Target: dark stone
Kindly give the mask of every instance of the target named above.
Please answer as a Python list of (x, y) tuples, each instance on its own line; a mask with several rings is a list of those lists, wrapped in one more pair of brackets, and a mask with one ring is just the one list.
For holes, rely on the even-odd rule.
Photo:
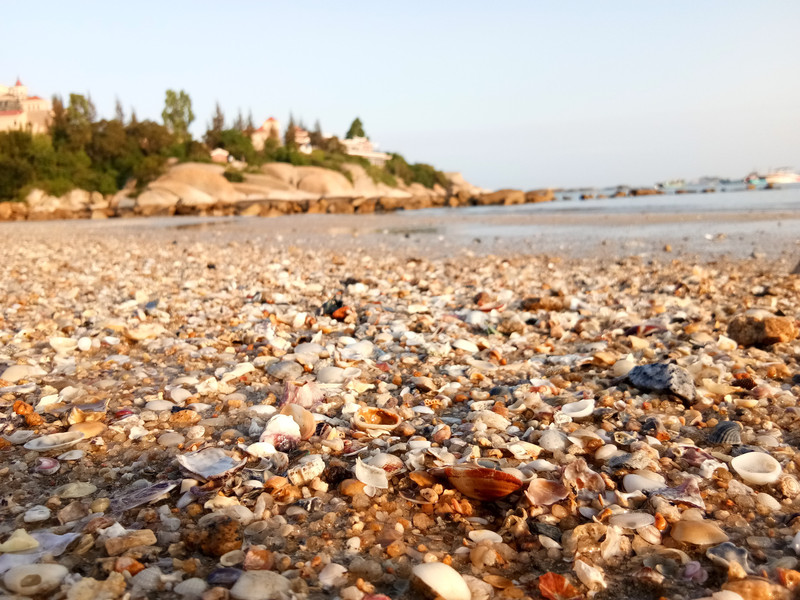
[(635, 367), (628, 373), (628, 378), (632, 385), (644, 391), (667, 392), (688, 400), (693, 400), (696, 395), (696, 389), (691, 375), (683, 368), (671, 363), (654, 363)]

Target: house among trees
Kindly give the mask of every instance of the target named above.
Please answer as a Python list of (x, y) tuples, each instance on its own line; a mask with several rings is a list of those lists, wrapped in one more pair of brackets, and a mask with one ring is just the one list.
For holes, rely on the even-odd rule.
[(230, 152), (224, 148), (218, 147), (211, 150), (210, 154), (212, 162), (225, 164), (231, 161)]
[(268, 139), (275, 139), (280, 145), (281, 141), (281, 137), (280, 122), (272, 116), (264, 121), (262, 125), (251, 134), (251, 139), (254, 149), (259, 152), (263, 150)]
[(52, 106), (50, 102), (38, 96), (28, 96), (28, 87), (23, 85), (18, 78), (16, 84), (11, 87), (0, 85), (0, 131), (17, 130), (30, 130), (33, 134), (47, 133), (52, 116)]
[(361, 157), (366, 159), (372, 164), (381, 167), (391, 158), (391, 155), (376, 150), (376, 146), (366, 137), (357, 136), (350, 139), (341, 140), (341, 143), (344, 145), (346, 154)]
[(299, 152), (306, 154), (310, 154), (312, 152), (311, 137), (309, 132), (302, 127), (296, 126), (294, 140)]

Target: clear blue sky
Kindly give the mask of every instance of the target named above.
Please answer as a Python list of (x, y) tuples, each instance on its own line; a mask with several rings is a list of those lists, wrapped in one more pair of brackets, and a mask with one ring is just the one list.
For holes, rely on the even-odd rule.
[(167, 87), (189, 92), (196, 112), (195, 135), (203, 133), (217, 100), (231, 119), (239, 107), (258, 121), (273, 115), (285, 122), (290, 111), (310, 125), (319, 117), (325, 131), (343, 134), (355, 116), (360, 116), (370, 137), (384, 148), (447, 170), (459, 170), (475, 184), (492, 188), (654, 183), (658, 180), (706, 175), (743, 176), (753, 168), (800, 166), (800, 2), (712, 0), (701, 1), (459, 2), (190, 2), (169, 0), (157, 2), (67, 2), (7, 3), (3, 8), (3, 50), (0, 54), (0, 81), (11, 85), (18, 74), (36, 95), (90, 93), (101, 114), (111, 117), (116, 96), (140, 118), (159, 119)]

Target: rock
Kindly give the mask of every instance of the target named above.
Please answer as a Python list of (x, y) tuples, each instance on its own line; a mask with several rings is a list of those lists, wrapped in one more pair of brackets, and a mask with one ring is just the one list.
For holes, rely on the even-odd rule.
[(734, 316), (728, 327), (728, 335), (742, 346), (766, 346), (778, 343), (792, 341), (798, 337), (798, 329), (794, 320), (787, 317), (776, 316), (764, 310), (754, 309)]
[(0, 378), (5, 381), (11, 383), (16, 383), (22, 380), (26, 380), (40, 377), (47, 374), (43, 369), (37, 366), (20, 364), (21, 365), (13, 365), (4, 370)]
[(366, 198), (379, 198), (382, 194), (382, 189), (366, 172), (362, 165), (353, 163), (348, 163), (341, 166), (351, 175), (354, 194)]
[(284, 191), (297, 189), (291, 184), (276, 176), (268, 174), (250, 174), (246, 173), (244, 176), (244, 183), (247, 184), (270, 190)]
[(654, 363), (645, 365), (636, 366), (629, 371), (627, 377), (634, 386), (645, 391), (668, 392), (688, 400), (694, 400), (696, 393), (694, 382), (689, 372), (677, 365), (668, 363)]
[(526, 192), (525, 197), (526, 203), (533, 203), (548, 202), (552, 201), (556, 198), (552, 189), (544, 189), (542, 190), (533, 190)]
[(225, 168), (220, 165), (197, 163), (183, 163), (173, 167), (163, 176), (154, 182), (150, 186), (168, 185), (172, 182), (183, 182), (215, 199), (217, 203), (224, 204), (235, 203), (241, 199), (241, 195), (236, 191), (231, 183), (223, 175)]
[(90, 577), (82, 578), (69, 589), (67, 593), (67, 600), (114, 600), (123, 595), (126, 589), (126, 582), (124, 576), (120, 573), (116, 572), (112, 572), (105, 581), (99, 581)]
[(105, 542), (105, 547), (109, 556), (116, 556), (132, 548), (140, 546), (153, 546), (158, 542), (155, 534), (150, 528), (134, 531), (122, 536), (108, 539)]
[(298, 363), (291, 361), (280, 361), (270, 365), (267, 369), (268, 374), (276, 379), (285, 380), (294, 380), (301, 376), (303, 372), (303, 367)]
[(175, 195), (178, 199), (177, 206), (179, 210), (182, 207), (197, 208), (208, 207), (216, 203), (217, 199), (209, 194), (185, 182), (167, 178), (167, 179), (162, 178), (150, 184), (149, 189), (159, 191), (164, 191)]
[(299, 190), (321, 195), (327, 197), (352, 197), (354, 192), (353, 185), (344, 175), (338, 172), (318, 167), (296, 167), (299, 180), (297, 186)]
[(241, 549), (242, 541), (241, 524), (231, 518), (226, 517), (210, 524), (202, 534), (202, 539), (200, 545), (202, 552), (209, 556), (219, 557), (233, 550)]
[(519, 190), (509, 189), (504, 189), (498, 191), (480, 196), (478, 202), (479, 204), (502, 205), (507, 205), (524, 204), (526, 200), (525, 193)]
[(298, 180), (298, 174), (295, 166), (287, 163), (279, 163), (277, 162), (264, 164), (261, 168), (262, 173), (269, 176), (284, 182), (294, 189), (297, 186)]
[(145, 216), (149, 216), (161, 214), (169, 215), (174, 214), (175, 208), (179, 200), (179, 197), (163, 188), (158, 189), (147, 189), (136, 198), (136, 211)]
[(56, 564), (35, 564), (31, 565), (22, 565), (13, 567), (6, 572), (3, 578), (4, 585), (13, 592), (20, 594), (33, 596), (50, 592), (58, 588), (69, 572), (66, 567)]
[(289, 579), (277, 573), (263, 570), (245, 571), (231, 589), (231, 597), (237, 600), (269, 600), (278, 599), (288, 595), (291, 589)]

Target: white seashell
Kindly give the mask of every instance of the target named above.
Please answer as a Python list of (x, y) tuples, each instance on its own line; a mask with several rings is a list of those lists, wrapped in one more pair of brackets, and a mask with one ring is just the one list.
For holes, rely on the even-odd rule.
[(503, 540), (502, 536), (493, 531), (489, 530), (473, 530), (468, 533), (468, 536), (473, 542), (478, 543), (485, 541), (488, 541), (494, 543), (501, 543)]
[(537, 459), (530, 462), (525, 465), (525, 468), (532, 469), (538, 472), (552, 472), (558, 470), (558, 466), (546, 460), (542, 459)]
[(49, 342), (50, 346), (59, 354), (66, 354), (74, 351), (78, 346), (78, 341), (71, 338), (63, 337), (50, 337)]
[(201, 597), (204, 592), (208, 589), (209, 586), (202, 578), (194, 577), (185, 580), (177, 584), (173, 589), (174, 592), (180, 596), (189, 600)]
[(282, 414), (277, 414), (270, 418), (263, 432), (260, 437), (259, 441), (271, 444), (277, 449), (284, 451), (288, 451), (293, 446), (300, 441), (301, 437), (300, 427), (296, 421), (290, 415)]
[(253, 444), (248, 445), (245, 449), (246, 452), (251, 455), (260, 458), (269, 458), (278, 451), (275, 448), (272, 444), (264, 442), (258, 442)]
[(655, 522), (655, 517), (651, 514), (643, 512), (629, 512), (627, 513), (620, 513), (612, 515), (609, 519), (609, 524), (618, 527), (625, 529), (637, 529), (651, 525)]
[(310, 455), (305, 457), (294, 467), (287, 472), (287, 477), (293, 485), (300, 486), (307, 484), (324, 472), (325, 468), (325, 463), (322, 455)]
[(765, 485), (776, 482), (782, 473), (782, 468), (776, 459), (769, 455), (761, 452), (751, 452), (737, 456), (729, 463), (745, 482), (755, 485)]
[(29, 379), (42, 376), (48, 374), (43, 369), (37, 366), (33, 365), (18, 364), (9, 367), (0, 375), (0, 379), (4, 380), (10, 383), (14, 384), (23, 379)]
[(347, 568), (341, 565), (334, 563), (329, 563), (320, 572), (318, 577), (320, 585), (324, 588), (330, 588), (342, 585), (346, 582), (345, 574), (347, 573)]
[(59, 487), (54, 491), (54, 495), (64, 498), (81, 498), (89, 495), (95, 492), (97, 489), (96, 485), (86, 482), (72, 482)]
[(605, 462), (614, 456), (619, 454), (623, 454), (624, 452), (612, 444), (605, 444), (598, 448), (595, 453), (594, 456), (596, 460)]
[(245, 553), (241, 549), (237, 549), (228, 552), (224, 554), (220, 557), (219, 561), (221, 565), (227, 567), (231, 567), (243, 563), (245, 558)]
[(402, 459), (392, 454), (386, 453), (379, 453), (364, 461), (366, 464), (383, 469), (388, 475), (394, 474), (404, 469), (405, 467)]
[(155, 412), (171, 411), (176, 405), (174, 403), (167, 400), (160, 399), (150, 401), (145, 404), (144, 409)]
[(2, 436), (10, 443), (16, 445), (23, 444), (29, 441), (36, 433), (32, 430), (19, 429), (8, 435)]
[(71, 432), (59, 433), (42, 436), (31, 440), (24, 444), (24, 449), (33, 450), (39, 452), (44, 452), (63, 449), (73, 445), (84, 439), (85, 435), (82, 431), (73, 431)]
[(580, 580), (587, 588), (594, 591), (606, 588), (607, 586), (603, 572), (599, 569), (590, 565), (579, 559), (573, 564), (573, 569)]
[(800, 532), (798, 532), (794, 537), (791, 543), (792, 548), (796, 554), (800, 555)]
[(636, 529), (637, 534), (644, 540), (649, 543), (655, 545), (660, 545), (662, 537), (660, 531), (653, 525), (648, 525), (648, 526)]
[(85, 456), (85, 451), (81, 450), (70, 450), (58, 456), (58, 460), (69, 461), (74, 461), (79, 460)]
[(443, 600), (471, 600), (471, 592), (463, 577), (453, 568), (440, 562), (417, 564), (412, 570), (412, 584), (426, 596), (432, 598), (439, 597)]
[(628, 474), (623, 477), (623, 486), (626, 492), (645, 491), (651, 491), (661, 489), (665, 487), (665, 480), (661, 477), (654, 473), (652, 474), (655, 477), (646, 476), (639, 474)]
[(595, 406), (595, 401), (592, 399), (588, 399), (577, 402), (566, 404), (562, 407), (561, 412), (567, 415), (573, 419), (578, 419), (588, 417), (593, 413)]
[(546, 549), (560, 549), (563, 547), (559, 543), (548, 536), (540, 534), (538, 535), (538, 539), (541, 545)]
[(242, 574), (230, 590), (231, 597), (237, 600), (259, 600), (265, 598), (279, 598), (290, 597), (291, 585), (290, 580), (278, 573), (265, 570), (248, 570)]
[(475, 354), (479, 352), (478, 346), (474, 343), (470, 341), (464, 339), (460, 339), (455, 341), (451, 344), (453, 348), (461, 350), (468, 353)]
[(365, 463), (358, 457), (354, 470), (356, 478), (361, 482), (368, 486), (379, 489), (387, 489), (389, 485), (386, 471), (382, 468), (370, 465)]
[(142, 591), (149, 592), (154, 592), (161, 589), (164, 581), (164, 575), (158, 567), (148, 567), (136, 574), (131, 580), (132, 585)]
[(611, 371), (614, 377), (624, 377), (636, 366), (636, 362), (633, 357), (630, 353), (626, 358), (621, 359), (615, 362), (611, 369)]
[(70, 571), (65, 567), (57, 564), (34, 564), (30, 565), (22, 565), (13, 567), (5, 573), (3, 580), (4, 586), (13, 592), (27, 596), (34, 596), (53, 591), (58, 587)]
[(371, 358), (374, 352), (374, 345), (369, 340), (363, 340), (359, 342), (349, 344), (340, 350), (340, 355), (342, 359), (352, 361), (358, 361)]
[(179, 456), (177, 460), (180, 465), (189, 472), (204, 479), (216, 479), (224, 477), (242, 468), (246, 463), (246, 459), (237, 462), (228, 454), (222, 450), (217, 448), (207, 448), (199, 451)]
[(554, 429), (549, 429), (542, 433), (536, 443), (545, 450), (551, 452), (562, 450), (566, 449), (566, 436), (560, 432)]
[(23, 520), (27, 523), (34, 523), (44, 521), (50, 518), (51, 512), (49, 508), (43, 505), (37, 505), (28, 509), (24, 514)]

